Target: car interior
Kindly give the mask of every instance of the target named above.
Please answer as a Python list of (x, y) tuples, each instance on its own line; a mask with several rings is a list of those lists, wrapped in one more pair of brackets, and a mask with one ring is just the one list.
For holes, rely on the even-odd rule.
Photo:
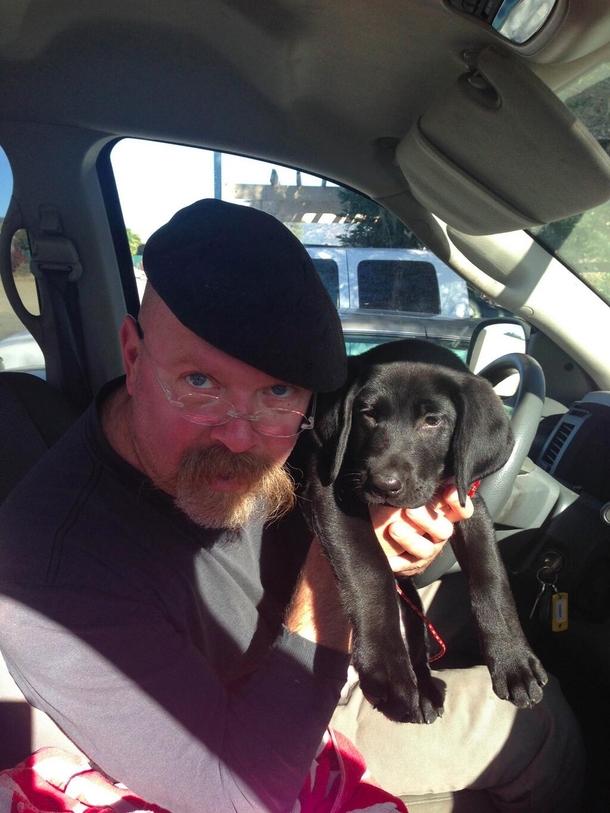
[[(287, 0), (129, 1), (4, 0), (0, 4), (0, 272), (0, 502), (88, 405), (101, 385), (123, 373), (118, 331), (126, 313), (136, 316), (145, 279), (140, 257), (147, 238), (179, 208), (202, 197), (217, 197), (264, 209), (286, 223), (317, 257), (330, 258), (346, 245), (363, 255), (361, 289), (381, 274), (373, 250), (424, 252), (459, 282), (472, 307), (461, 316), (405, 308), (406, 296), (353, 303), (331, 265), (320, 266), (337, 298), (350, 352), (407, 335), (448, 345), (496, 387), (510, 413), (517, 441), (514, 454), (503, 469), (482, 482), (481, 492), (490, 510), (525, 632), (547, 669), (556, 676), (581, 725), (588, 756), (582, 812), (610, 810), (608, 783), (610, 704), (610, 278), (610, 5), (603, 1), (355, 0), (351, 3)], [(10, 767), (44, 744), (71, 745), (43, 714), (29, 707), (6, 672), (0, 678), (0, 768)], [(449, 555), (419, 581), (450, 578), (457, 566)], [(465, 808), (420, 798), (410, 808), (434, 813)], [(408, 282), (396, 252), (393, 295)], [(440, 277), (429, 302), (447, 297)]]

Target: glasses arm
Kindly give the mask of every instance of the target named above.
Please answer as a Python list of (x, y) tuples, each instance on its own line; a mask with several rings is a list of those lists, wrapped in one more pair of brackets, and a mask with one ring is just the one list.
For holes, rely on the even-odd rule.
[(314, 428), (315, 415), (316, 411), (317, 401), (317, 393), (314, 393), (310, 402), (309, 416), (304, 416), (304, 420), (300, 427), (301, 430), (310, 430)]
[(171, 392), (162, 382), (148, 353), (144, 340), (144, 334), (138, 321), (134, 320), (137, 328), (141, 346), (143, 353), (147, 360), (155, 378), (168, 402), (172, 406), (180, 408), (184, 408), (184, 404), (182, 402), (174, 400)]

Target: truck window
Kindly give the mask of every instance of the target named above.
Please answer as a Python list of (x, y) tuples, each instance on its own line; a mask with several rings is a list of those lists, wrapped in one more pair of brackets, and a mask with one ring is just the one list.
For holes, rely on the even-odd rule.
[(437, 314), (441, 312), (439, 289), (435, 267), (431, 263), (418, 261), (396, 260), (364, 260), (359, 262), (357, 271), (360, 308), (368, 309)]
[(329, 293), (336, 307), (339, 307), (339, 277), (338, 264), (332, 259), (312, 258), (315, 266), (321, 279)]

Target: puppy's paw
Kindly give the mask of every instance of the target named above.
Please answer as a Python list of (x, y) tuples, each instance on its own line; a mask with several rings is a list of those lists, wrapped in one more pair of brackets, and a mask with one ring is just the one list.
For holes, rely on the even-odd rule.
[(419, 670), (417, 673), (420, 701), (420, 705), (424, 718), (424, 722), (429, 723), (442, 716), (444, 708), (444, 697), (428, 670), (424, 675)]
[(422, 713), (422, 722), (429, 724), (433, 723), (438, 718), (442, 717), (443, 711), (444, 710), (442, 698), (438, 695), (439, 699), (426, 697), (426, 696), (420, 693), (420, 706)]
[(430, 679), (431, 688), (426, 686), (426, 693), (420, 692), (417, 679), (406, 653), (390, 659), (385, 652), (383, 657), (367, 658), (364, 664), (354, 653), (354, 664), (359, 674), (361, 690), (369, 702), (389, 719), (399, 722), (407, 722), (420, 724), (431, 723), (442, 713), (442, 697)]
[(540, 702), (543, 696), (543, 688), (548, 681), (547, 673), (538, 658), (528, 649), (516, 651), (508, 651), (489, 666), (494, 691), (501, 699), (505, 699), (512, 703), (519, 708), (528, 708)]

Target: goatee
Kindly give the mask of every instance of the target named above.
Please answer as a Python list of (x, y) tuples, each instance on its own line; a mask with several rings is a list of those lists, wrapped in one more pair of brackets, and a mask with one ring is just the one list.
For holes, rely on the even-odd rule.
[[(294, 482), (284, 467), (268, 457), (250, 452), (234, 453), (225, 447), (215, 445), (192, 448), (186, 451), (181, 458), (177, 475), (173, 480), (171, 489), (176, 506), (198, 525), (215, 529), (235, 529), (254, 519), (275, 519), (289, 512), (295, 505)], [(233, 481), (239, 486), (226, 490), (214, 488), (213, 484), (220, 480)]]

